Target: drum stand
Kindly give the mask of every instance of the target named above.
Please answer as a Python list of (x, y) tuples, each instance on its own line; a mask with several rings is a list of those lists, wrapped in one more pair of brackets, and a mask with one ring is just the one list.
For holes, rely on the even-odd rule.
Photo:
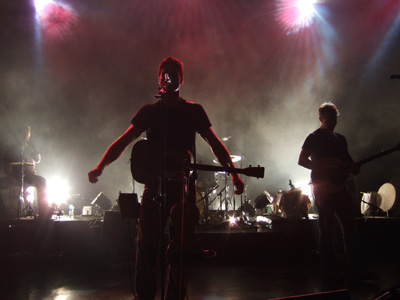
[[(362, 202), (374, 208), (377, 211), (372, 211), (372, 213), (371, 212), (370, 210), (366, 216), (368, 220), (368, 216), (369, 218), (371, 213), (372, 215), (372, 218), (374, 218), (376, 214), (380, 211), (382, 211), (383, 212), (380, 207), (377, 206), (373, 204), (368, 202), (361, 199), (361, 203)], [(388, 218), (388, 214), (387, 212), (387, 216)]]
[[(18, 206), (18, 220), (20, 217), (20, 211), (24, 213), (24, 216), (33, 216), (35, 220), (37, 218), (36, 214), (33, 209), (30, 203), (25, 199), (24, 182), (24, 166), (22, 161), (21, 166), (22, 172), (20, 188)], [(23, 207), (21, 207), (21, 203), (23, 203)]]
[[(228, 175), (225, 171), (224, 174), (224, 183), (225, 181), (224, 188), (217, 194), (217, 198), (218, 196), (220, 200), (220, 204), (219, 209), (221, 213), (221, 216), (223, 220), (227, 218), (229, 218), (228, 213), (228, 207), (231, 201), (230, 202), (229, 191), (229, 187), (227, 182), (228, 178)], [(224, 193), (224, 198), (222, 198), (222, 193)], [(223, 208), (223, 204), (225, 204), (225, 209)]]
[(209, 207), (215, 199), (215, 197), (210, 203), (209, 198), (210, 194), (214, 192), (218, 187), (218, 185), (214, 187), (210, 189), (209, 189), (202, 195), (201, 199), (196, 202), (203, 201), (204, 201), (204, 215), (201, 219), (204, 221), (203, 224), (207, 224), (210, 222), (209, 217)]
[[(24, 163), (23, 156), (24, 146), (21, 146), (20, 157), (21, 174), (20, 189), (18, 203), (18, 221), (20, 218), (20, 212), (24, 212), (26, 214), (23, 216), (33, 216), (35, 220), (36, 219), (36, 215), (29, 202), (25, 199), (24, 182), (25, 173), (24, 170)], [(21, 204), (21, 203), (22, 201), (24, 205), (22, 209)]]

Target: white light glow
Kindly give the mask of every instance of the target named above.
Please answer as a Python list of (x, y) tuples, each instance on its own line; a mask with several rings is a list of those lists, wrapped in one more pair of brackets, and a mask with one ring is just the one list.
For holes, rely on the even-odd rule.
[(272, 222), (272, 220), (266, 217), (262, 216), (257, 216), (256, 218), (256, 222), (259, 223), (264, 223), (271, 224)]
[(314, 4), (317, 2), (314, 0), (298, 0), (296, 4), (297, 8), (298, 7), (300, 15), (299, 14), (299, 18), (311, 18), (314, 13), (315, 9), (314, 8)]
[(236, 218), (234, 217), (230, 217), (229, 220), (231, 226), (235, 224), (236, 224)]
[(51, 204), (56, 204), (57, 206), (61, 206), (59, 205), (66, 202), (66, 201), (70, 196), (70, 188), (68, 185), (67, 181), (62, 179), (58, 177), (56, 177), (56, 178), (48, 180), (47, 183), (47, 199), (50, 205)]
[(300, 181), (295, 183), (294, 186), (301, 189), (303, 195), (306, 195), (310, 197), (311, 199), (312, 193), (311, 184), (308, 179), (308, 181), (304, 180), (305, 181)]
[(32, 204), (35, 198), (36, 190), (36, 188), (32, 186), (31, 186), (27, 187), (27, 188), (25, 192), (25, 200), (29, 202), (31, 204)]
[(279, 22), (283, 27), (287, 34), (297, 33), (301, 30), (311, 26), (313, 24), (314, 18), (316, 15), (316, 11), (314, 6), (317, 2), (317, 0), (277, 0), (277, 10), (276, 17)]
[(52, 2), (51, 0), (35, 0), (34, 3), (36, 11), (39, 14), (46, 6), (46, 5)]

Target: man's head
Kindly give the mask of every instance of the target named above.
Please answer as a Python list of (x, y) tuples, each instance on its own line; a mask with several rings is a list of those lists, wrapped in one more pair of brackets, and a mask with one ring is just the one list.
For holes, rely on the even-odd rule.
[(336, 126), (337, 122), (337, 118), (340, 114), (338, 108), (331, 102), (325, 102), (320, 105), (320, 106), (318, 110), (319, 114), (319, 119), (321, 123), (321, 128), (326, 129), (333, 131)]
[(183, 74), (184, 70), (183, 68), (183, 64), (180, 60), (170, 56), (165, 59), (160, 63), (158, 71), (159, 84), (160, 86), (164, 86), (164, 85), (167, 80), (166, 75), (167, 73), (170, 81), (171, 88), (175, 91), (179, 90), (180, 85), (183, 83), (184, 79)]

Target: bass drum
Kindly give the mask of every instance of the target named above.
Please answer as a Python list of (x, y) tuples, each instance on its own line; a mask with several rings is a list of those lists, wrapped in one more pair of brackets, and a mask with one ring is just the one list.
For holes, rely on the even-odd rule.
[(396, 215), (400, 213), (400, 191), (398, 186), (392, 183), (384, 183), (379, 189), (377, 193), (377, 205), (383, 212), (387, 212), (391, 214), (396, 214)]

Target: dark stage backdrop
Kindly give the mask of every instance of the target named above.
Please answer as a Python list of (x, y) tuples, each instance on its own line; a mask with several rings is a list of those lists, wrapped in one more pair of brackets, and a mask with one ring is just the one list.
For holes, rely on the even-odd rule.
[[(121, 0), (117, 1), (95, 0), (65, 0), (51, 3), (38, 15), (31, 0), (9, 1), (0, 3), (0, 70), (1, 156), (6, 144), (15, 139), (16, 130), (21, 124), (28, 123), (32, 126), (32, 138), (43, 154), (37, 171), (46, 178), (60, 176), (69, 182), (72, 194), (81, 194), (89, 203), (101, 190), (111, 199), (117, 199), (119, 191), (128, 192), (133, 190), (129, 167), (130, 148), (119, 160), (109, 167), (95, 186), (87, 182), (87, 172), (95, 166), (109, 144), (127, 128), (133, 115), (143, 104), (155, 101), (153, 96), (157, 91), (157, 68), (160, 61), (170, 55), (180, 58), (185, 63), (185, 82), (182, 88), (182, 97), (202, 104), (208, 113), (216, 133), (221, 137), (231, 137), (225, 142), (232, 154), (244, 157), (238, 166), (261, 165), (266, 170), (264, 179), (245, 178), (247, 198), (254, 200), (264, 189), (273, 195), (278, 189), (287, 190), (289, 179), (296, 183), (309, 180), (309, 172), (296, 164), (304, 138), (319, 125), (316, 108), (324, 101), (331, 101), (337, 104), (341, 112), (337, 130), (347, 136), (350, 151), (356, 160), (393, 146), (399, 141), (400, 81), (389, 77), (400, 72), (400, 4), (398, 0), (327, 0), (317, 6), (318, 17), (311, 26), (292, 33), (279, 22), (283, 1), (261, 0)], [(356, 191), (377, 191), (382, 184), (392, 180), (400, 184), (400, 153), (393, 154), (368, 164), (356, 179)], [(198, 137), (198, 162), (212, 165), (214, 158), (207, 145)], [(142, 186), (136, 185), (135, 190), (140, 192)]]

